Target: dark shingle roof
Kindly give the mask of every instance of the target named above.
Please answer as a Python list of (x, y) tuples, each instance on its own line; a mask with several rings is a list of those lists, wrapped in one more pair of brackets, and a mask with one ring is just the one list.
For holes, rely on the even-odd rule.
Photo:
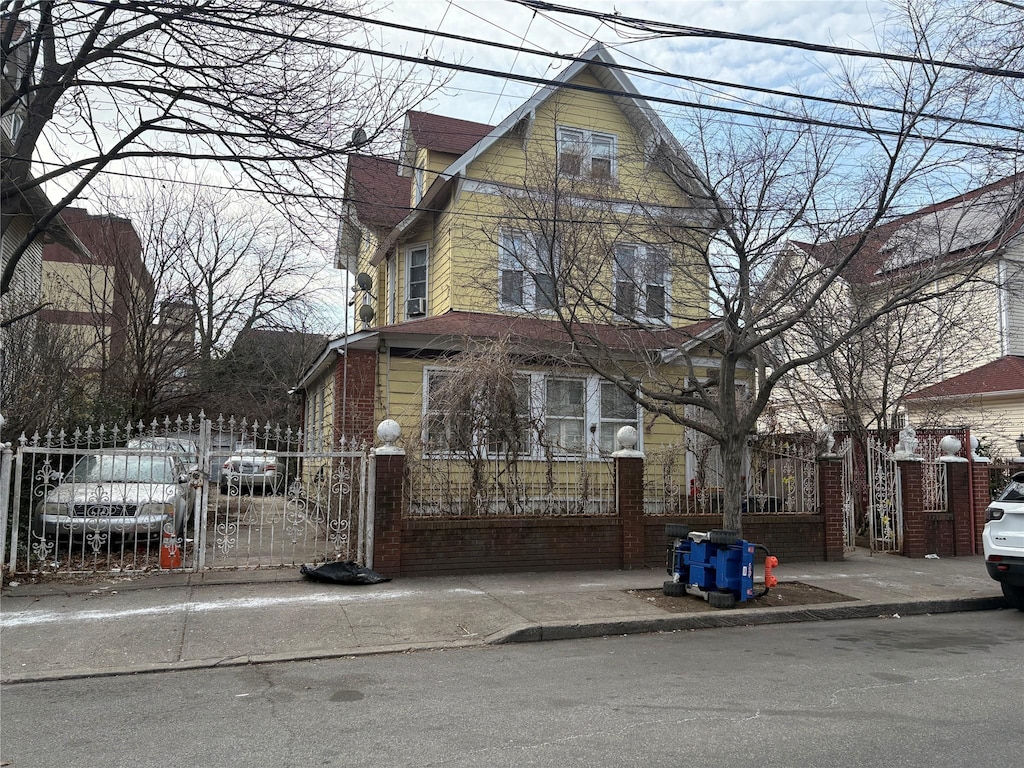
[(348, 157), (348, 177), (345, 196), (355, 207), (357, 216), (362, 223), (369, 226), (391, 228), (395, 226), (408, 214), (411, 190), (409, 177), (398, 176), (399, 163), (394, 160), (355, 154)]
[(907, 399), (914, 400), (963, 396), (1000, 392), (1024, 391), (1024, 356), (1005, 356), (989, 363), (919, 390), (909, 395)]
[[(560, 322), (523, 315), (494, 314), (475, 312), (451, 311), (443, 314), (380, 327), (376, 330), (387, 336), (423, 336), (438, 340), (465, 338), (508, 338), (514, 342), (529, 343), (569, 343), (573, 341)], [(678, 329), (649, 330), (591, 323), (576, 325), (575, 341), (583, 343), (593, 340), (610, 349), (621, 350), (654, 350), (674, 348), (685, 344), (716, 324), (717, 320), (709, 319)], [(431, 342), (424, 340), (422, 345), (426, 346)]]
[(421, 148), (457, 155), (462, 155), (492, 130), (493, 126), (485, 124), (423, 112), (409, 111), (407, 117), (409, 130), (416, 145)]

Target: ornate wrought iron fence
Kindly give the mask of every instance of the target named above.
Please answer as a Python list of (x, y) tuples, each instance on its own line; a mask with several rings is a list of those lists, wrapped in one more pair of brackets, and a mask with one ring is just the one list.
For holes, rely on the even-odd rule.
[(253, 568), (346, 559), (372, 565), (372, 492), (367, 486), (371, 459), (367, 447), (317, 434), (230, 418), (213, 421), (201, 416), (42, 434), (19, 438), (8, 502), (0, 506), (4, 532), (11, 532), (3, 551), (7, 569), (20, 572), (143, 571), (158, 568)]
[(451, 455), (431, 456), (409, 451), (407, 455), (407, 516), (449, 518), (517, 516), (548, 517), (575, 516), (608, 516), (616, 514), (614, 488), (614, 464), (611, 460), (523, 459)]

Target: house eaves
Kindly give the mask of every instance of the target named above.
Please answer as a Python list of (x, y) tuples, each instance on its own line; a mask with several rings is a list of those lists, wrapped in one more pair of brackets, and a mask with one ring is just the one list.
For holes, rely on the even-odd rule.
[(296, 390), (305, 389), (327, 371), (338, 357), (343, 357), (349, 349), (369, 350), (377, 347), (378, 330), (367, 330), (341, 336), (328, 342), (321, 353), (300, 376), (295, 388)]
[(614, 59), (602, 43), (596, 43), (551, 82), (504, 119), (489, 133), (443, 172), (449, 176), (464, 175), (469, 165), (483, 154), (497, 141), (512, 131), (523, 121), (531, 121), (539, 108), (560, 89), (572, 86), (571, 81), (588, 67), (602, 87), (612, 92), (611, 98), (645, 138), (645, 152), (650, 161), (660, 156), (670, 161), (666, 170), (677, 185), (702, 209), (715, 209), (710, 184), (676, 138), (631, 82), (617, 67)]

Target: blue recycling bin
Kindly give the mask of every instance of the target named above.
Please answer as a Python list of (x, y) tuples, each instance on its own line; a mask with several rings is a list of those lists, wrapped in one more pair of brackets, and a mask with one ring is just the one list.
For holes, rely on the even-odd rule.
[[(690, 532), (683, 526), (669, 525), (666, 532), (674, 541), (669, 551), (669, 572), (673, 577), (672, 582), (665, 582), (664, 593), (671, 596), (694, 594), (704, 597), (715, 608), (730, 608), (741, 602), (764, 596), (778, 582), (771, 571), (778, 563), (777, 558), (771, 556), (766, 547), (738, 538), (734, 532), (717, 528), (706, 533)], [(754, 580), (755, 555), (759, 549), (765, 552), (765, 583), (762, 591), (755, 591)]]

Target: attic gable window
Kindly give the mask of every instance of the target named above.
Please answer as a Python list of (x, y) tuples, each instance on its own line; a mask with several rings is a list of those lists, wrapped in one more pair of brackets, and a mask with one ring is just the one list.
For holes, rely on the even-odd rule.
[(572, 177), (584, 177), (604, 181), (614, 181), (616, 170), (616, 139), (614, 135), (599, 133), (575, 128), (557, 127), (558, 171), (561, 175)]
[(615, 313), (623, 317), (652, 320), (664, 320), (667, 316), (670, 281), (668, 256), (664, 250), (655, 246), (638, 245), (620, 245), (614, 249), (615, 272)]
[(533, 233), (518, 231), (506, 231), (501, 234), (499, 242), (499, 308), (506, 310), (554, 310), (557, 306), (557, 295), (555, 274), (557, 270), (556, 258), (544, 244), (541, 237)]

